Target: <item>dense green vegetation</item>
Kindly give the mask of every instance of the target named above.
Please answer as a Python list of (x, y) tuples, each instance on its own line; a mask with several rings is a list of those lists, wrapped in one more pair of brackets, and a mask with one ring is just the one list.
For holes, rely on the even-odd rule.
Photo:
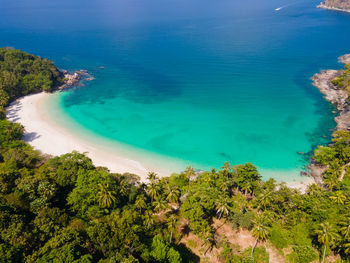
[[(197, 172), (189, 166), (183, 173), (160, 179), (153, 173), (149, 174), (147, 184), (141, 183), (135, 174), (114, 174), (102, 167), (95, 167), (89, 158), (82, 154), (75, 152), (52, 158), (45, 158), (21, 140), (23, 130), (21, 126), (2, 119), (0, 123), (0, 262), (198, 262), (199, 257), (191, 252), (192, 247), (200, 246), (204, 257), (215, 248), (220, 248), (220, 262), (268, 262), (268, 254), (264, 246), (258, 246), (265, 241), (277, 248), (288, 262), (305, 263), (324, 258), (331, 253), (339, 254), (343, 260), (350, 260), (350, 204), (349, 200), (350, 170), (346, 168), (350, 160), (350, 132), (335, 132), (333, 145), (316, 150), (315, 159), (326, 167), (324, 185), (310, 185), (304, 195), (271, 179), (263, 182), (255, 166), (249, 163), (233, 166), (227, 163), (218, 171)], [(242, 251), (223, 236), (218, 234), (214, 221), (218, 221), (236, 230), (247, 229), (254, 238), (251, 247)], [(19, 81), (17, 94), (25, 94), (38, 91)], [(198, 237), (200, 244), (192, 244), (182, 240), (190, 233)], [(44, 62), (42, 72), (57, 72), (52, 63)], [(16, 57), (22, 52), (1, 50)], [(13, 94), (9, 86), (0, 86), (8, 94)], [(51, 90), (59, 80), (54, 78), (51, 83)], [(13, 100), (17, 95), (7, 95)]]
[(347, 91), (348, 95), (350, 95), (350, 64), (346, 64), (344, 70), (343, 70), (340, 71), (340, 75), (336, 77), (336, 78), (332, 80), (332, 84), (338, 87), (339, 88)]
[(0, 110), (3, 116), (4, 112), (3, 107), (16, 98), (29, 94), (36, 93), (42, 91), (51, 91), (61, 83), (62, 81), (59, 70), (55, 67), (51, 61), (32, 55), (26, 53), (19, 50), (15, 50), (10, 48), (0, 48)]

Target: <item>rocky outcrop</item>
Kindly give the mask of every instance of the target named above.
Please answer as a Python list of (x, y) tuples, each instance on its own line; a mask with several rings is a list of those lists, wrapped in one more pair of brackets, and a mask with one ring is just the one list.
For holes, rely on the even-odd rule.
[[(350, 130), (350, 104), (348, 100), (348, 95), (347, 91), (338, 88), (337, 86), (333, 85), (332, 80), (341, 74), (341, 71), (337, 70), (324, 70), (320, 73), (316, 74), (312, 77), (313, 85), (319, 89), (321, 93), (325, 95), (325, 99), (332, 103), (337, 109), (340, 114), (334, 118), (337, 124), (336, 129), (339, 130)], [(315, 160), (311, 160), (310, 164), (307, 168), (308, 171), (307, 174), (312, 176), (318, 184), (322, 184), (322, 176), (323, 172), (327, 169), (327, 166), (322, 166), (315, 162)], [(349, 54), (339, 57), (339, 62), (346, 64), (350, 64), (350, 54)]]
[[(348, 95), (347, 91), (340, 89), (334, 85), (333, 85), (331, 81), (340, 74), (340, 71), (334, 70), (325, 70), (320, 73), (316, 74), (312, 77), (314, 87), (316, 87), (325, 95), (325, 99), (335, 105), (339, 113), (335, 120), (337, 124), (336, 130), (350, 130), (350, 107), (348, 99)], [(339, 61), (347, 65), (350, 61), (350, 54), (339, 57)]]
[(316, 74), (312, 77), (313, 83), (313, 85), (317, 87), (325, 96), (326, 100), (327, 100), (336, 106), (339, 111), (343, 110), (344, 107), (346, 103), (346, 100), (348, 96), (346, 91), (337, 89), (337, 87), (332, 84), (331, 81), (339, 75), (339, 71), (335, 70), (324, 70), (320, 73)]
[(344, 55), (340, 57), (338, 58), (340, 59), (338, 59), (340, 63), (346, 64), (350, 64), (350, 54), (345, 54), (347, 55)]
[(350, 12), (350, 0), (325, 0), (325, 1), (320, 3), (317, 7), (320, 8), (328, 9), (332, 10), (341, 11)]
[(60, 90), (63, 90), (69, 88), (70, 88), (79, 84), (81, 80), (89, 81), (94, 80), (94, 76), (93, 78), (86, 70), (81, 70), (71, 73), (66, 70), (62, 70), (61, 72), (63, 80), (63, 84), (57, 88)]

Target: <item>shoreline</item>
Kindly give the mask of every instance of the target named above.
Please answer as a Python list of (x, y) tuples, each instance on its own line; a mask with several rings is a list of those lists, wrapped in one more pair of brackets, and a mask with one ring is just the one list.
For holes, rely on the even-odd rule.
[[(335, 128), (337, 130), (346, 130), (350, 131), (350, 102), (346, 99), (348, 99), (348, 93), (344, 90), (339, 89), (331, 82), (333, 79), (341, 74), (341, 70), (328, 69), (330, 70), (323, 70), (319, 73), (317, 73), (310, 79), (313, 81), (313, 85), (323, 94), (325, 99), (335, 106), (338, 114), (334, 119), (337, 124)], [(322, 183), (322, 175), (326, 167), (319, 165), (315, 163), (311, 162), (309, 166), (311, 176), (315, 179), (316, 183)], [(346, 54), (338, 58), (338, 62), (344, 64), (350, 64), (350, 54)]]
[(344, 9), (340, 8), (332, 7), (325, 5), (323, 2), (321, 3), (318, 5), (317, 4), (317, 8), (319, 8), (329, 10), (335, 11), (344, 12), (350, 13), (350, 9)]
[(122, 173), (135, 173), (142, 178), (147, 176), (148, 170), (138, 162), (110, 153), (103, 148), (93, 144), (78, 137), (68, 131), (63, 127), (54, 123), (43, 109), (43, 105), (51, 94), (43, 92), (36, 94), (26, 96), (16, 100), (7, 107), (7, 119), (13, 122), (19, 123), (23, 125), (25, 129), (23, 140), (29, 143), (35, 149), (45, 154), (56, 156), (74, 151), (83, 152), (87, 152), (87, 156), (92, 159), (93, 163), (97, 166), (106, 166), (111, 172)]
[[(177, 160), (155, 155), (148, 154), (140, 149), (133, 149), (130, 151), (123, 145), (113, 141), (114, 147), (108, 144), (104, 138), (100, 140), (94, 136), (90, 136), (78, 127), (71, 127), (63, 122), (60, 117), (49, 111), (47, 105), (55, 94), (42, 92), (37, 94), (25, 96), (16, 100), (7, 107), (7, 119), (13, 122), (19, 123), (23, 125), (25, 129), (23, 140), (30, 144), (34, 149), (38, 150), (42, 153), (52, 156), (57, 156), (71, 152), (75, 150), (82, 153), (87, 152), (87, 156), (93, 161), (94, 165), (107, 167), (111, 172), (122, 173), (132, 173), (138, 175), (141, 181), (145, 183), (148, 172), (152, 171), (157, 173), (161, 177), (166, 176), (170, 176), (171, 172), (180, 172)], [(301, 177), (291, 181), (285, 182), (288, 187), (305, 192), (308, 185), (314, 182), (313, 177)]]
[(9, 121), (19, 123), (24, 126), (25, 132), (22, 139), (34, 148), (44, 154), (51, 156), (57, 156), (75, 151), (86, 154), (96, 166), (101, 166), (106, 167), (111, 173), (131, 173), (140, 177), (140, 181), (145, 182), (149, 172), (156, 172), (160, 177), (169, 176), (174, 172), (180, 172), (180, 168), (179, 161), (173, 158), (168, 158), (120, 143), (96, 136), (92, 133), (86, 132), (77, 125), (73, 124), (73, 126), (59, 114), (56, 113), (57, 109), (53, 109), (49, 105), (53, 102), (54, 96), (59, 94), (42, 92), (20, 98), (10, 104), (6, 109), (6, 116)]
[[(335, 70), (331, 69), (329, 70), (323, 70), (319, 73), (315, 74), (311, 79), (313, 80), (313, 85), (320, 90), (320, 92), (324, 95), (325, 99), (335, 106), (339, 114), (339, 115), (335, 117), (335, 122), (337, 123), (336, 130), (350, 130), (350, 105), (348, 101), (348, 93), (344, 90), (339, 89), (334, 85), (330, 82), (341, 73), (341, 70)], [(346, 64), (350, 64), (350, 54), (346, 54), (338, 58), (339, 63)]]

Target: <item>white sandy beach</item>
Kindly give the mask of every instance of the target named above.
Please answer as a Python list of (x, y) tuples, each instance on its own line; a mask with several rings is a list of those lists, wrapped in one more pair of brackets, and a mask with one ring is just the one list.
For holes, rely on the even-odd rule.
[[(169, 160), (160, 158), (154, 163), (154, 157), (145, 158), (145, 153), (133, 154), (134, 158), (127, 158), (124, 156), (131, 156), (124, 151), (120, 147), (120, 151), (112, 151), (106, 146), (95, 141), (91, 141), (82, 135), (80, 137), (78, 132), (73, 133), (62, 125), (59, 125), (48, 112), (44, 105), (51, 94), (43, 92), (21, 98), (12, 103), (7, 109), (7, 119), (14, 122), (21, 123), (25, 129), (25, 133), (23, 139), (35, 148), (45, 154), (56, 156), (71, 152), (75, 150), (79, 152), (85, 152), (95, 165), (107, 167), (111, 172), (120, 173), (133, 173), (139, 175), (142, 181), (146, 181), (146, 177), (149, 171), (155, 171), (161, 176), (169, 176), (171, 171), (179, 170), (177, 164)], [(302, 183), (297, 179), (292, 182), (286, 182), (289, 187), (305, 191), (307, 185), (314, 182), (313, 178), (303, 178)], [(138, 161), (134, 160), (142, 160), (142, 164)]]
[(128, 172), (136, 174), (140, 176), (143, 181), (149, 171), (138, 162), (107, 152), (105, 148), (101, 147), (82, 139), (60, 126), (54, 123), (46, 111), (42, 107), (42, 103), (51, 95), (48, 93), (40, 93), (21, 98), (10, 105), (7, 109), (7, 118), (11, 121), (21, 123), (25, 129), (24, 140), (31, 144), (35, 149), (39, 150), (43, 153), (55, 156), (71, 152), (75, 150), (79, 152), (87, 152), (87, 154), (92, 160), (95, 165), (107, 167), (111, 172), (122, 173)]

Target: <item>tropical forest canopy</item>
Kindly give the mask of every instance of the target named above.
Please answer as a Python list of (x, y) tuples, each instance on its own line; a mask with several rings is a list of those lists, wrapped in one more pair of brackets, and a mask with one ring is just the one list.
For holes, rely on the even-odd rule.
[(26, 53), (19, 50), (15, 50), (11, 48), (0, 48), (0, 107), (2, 108), (16, 98), (29, 94), (37, 93), (43, 91), (51, 91), (61, 83), (62, 81), (59, 70), (55, 67), (51, 61), (32, 55)]
[[(177, 262), (197, 262), (210, 256), (213, 250), (218, 250), (217, 258), (221, 262), (268, 262), (269, 256), (265, 244), (274, 247), (287, 262), (306, 263), (325, 258), (329, 255), (337, 255), (338, 261), (350, 259), (350, 170), (347, 165), (350, 161), (350, 133), (346, 131), (336, 132), (331, 146), (316, 149), (315, 160), (325, 168), (323, 185), (310, 185), (305, 194), (271, 180), (264, 182), (255, 166), (249, 163), (233, 166), (226, 162), (220, 171), (196, 172), (191, 166), (181, 173), (162, 178), (153, 173), (149, 174), (147, 184), (140, 182), (138, 175), (110, 173), (106, 168), (94, 166), (86, 155), (75, 152), (52, 158), (45, 157), (21, 140), (24, 131), (21, 125), (9, 122), (2, 117), (0, 121), (0, 262)], [(52, 90), (60, 82), (59, 71), (51, 62), (16, 50), (0, 49), (0, 89), (5, 98), (2, 106), (19, 96), (43, 90)], [(214, 222), (227, 226), (233, 231), (248, 231), (254, 239), (250, 247), (242, 250), (220, 233)], [(197, 242), (186, 240), (188, 236), (196, 237)]]

